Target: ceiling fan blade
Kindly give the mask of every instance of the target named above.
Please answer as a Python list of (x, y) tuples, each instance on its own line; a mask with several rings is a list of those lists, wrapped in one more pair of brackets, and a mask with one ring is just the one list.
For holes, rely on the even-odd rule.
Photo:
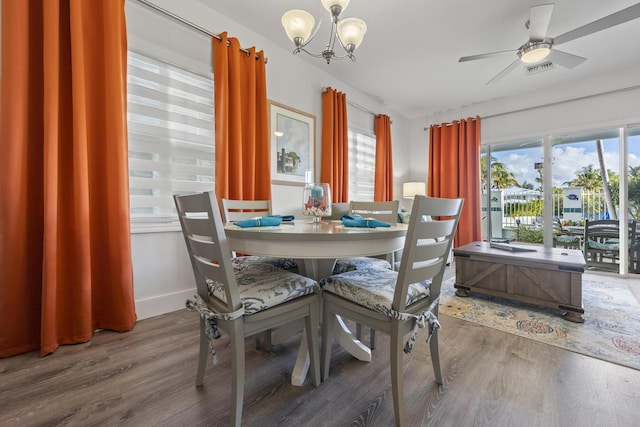
[(521, 61), (518, 59), (512, 63), (504, 69), (494, 77), (484, 85), (488, 85), (496, 82), (501, 79), (519, 65), (521, 64)]
[(530, 7), (529, 30), (529, 41), (534, 42), (541, 42), (545, 39), (553, 10), (554, 3), (539, 5)]
[(635, 19), (640, 18), (640, 3), (634, 5), (575, 29), (553, 38), (553, 44), (556, 45), (563, 43), (603, 30)]
[(513, 53), (517, 52), (517, 50), (509, 50), (507, 51), (503, 51), (488, 53), (469, 56), (461, 57), (458, 62), (464, 62), (481, 59), (504, 55), (504, 54)]
[(547, 58), (550, 61), (566, 68), (572, 69), (586, 60), (586, 58), (564, 52), (552, 48)]

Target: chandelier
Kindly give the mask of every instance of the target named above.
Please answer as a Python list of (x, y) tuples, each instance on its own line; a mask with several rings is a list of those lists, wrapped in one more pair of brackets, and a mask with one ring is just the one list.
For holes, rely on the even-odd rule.
[[(340, 15), (346, 8), (351, 0), (321, 0), (322, 6), (331, 13), (332, 25), (329, 41), (322, 52), (315, 54), (308, 51), (306, 47), (316, 34), (322, 21), (322, 16), (316, 30), (311, 34), (315, 24), (315, 20), (311, 14), (303, 10), (290, 10), (283, 15), (281, 21), (289, 39), (295, 44), (294, 54), (304, 52), (314, 57), (325, 59), (328, 65), (332, 59), (339, 60), (347, 57), (355, 61), (354, 51), (361, 43), (367, 30), (365, 22), (357, 18), (349, 18), (340, 20)], [(344, 55), (336, 55), (335, 49), (337, 41), (345, 51)]]

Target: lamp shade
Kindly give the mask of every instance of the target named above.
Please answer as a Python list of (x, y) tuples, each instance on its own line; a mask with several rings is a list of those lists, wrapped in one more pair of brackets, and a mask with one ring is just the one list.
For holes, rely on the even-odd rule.
[(363, 20), (356, 18), (348, 18), (338, 22), (337, 30), (341, 43), (346, 47), (353, 44), (353, 49), (357, 48), (361, 43), (367, 30), (366, 24)]
[(415, 195), (419, 195), (426, 196), (426, 183), (422, 182), (404, 182), (403, 185), (403, 197), (413, 199)]
[(341, 11), (344, 11), (347, 7), (350, 1), (351, 0), (321, 0), (321, 2), (324, 7), (327, 11), (331, 12), (331, 7), (334, 6), (339, 6), (341, 7)]
[(295, 38), (300, 38), (303, 42), (308, 41), (312, 30), (315, 24), (315, 20), (311, 14), (302, 10), (291, 10), (282, 15), (281, 22), (289, 39), (295, 42)]

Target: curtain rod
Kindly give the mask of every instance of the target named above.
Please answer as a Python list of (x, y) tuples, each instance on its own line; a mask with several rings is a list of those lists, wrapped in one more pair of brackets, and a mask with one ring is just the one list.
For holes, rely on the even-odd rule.
[[(222, 41), (221, 37), (173, 13), (153, 3), (148, 0), (135, 0), (140, 3), (172, 18), (204, 34), (214, 38), (220, 41)], [(250, 56), (251, 52), (243, 48), (240, 48), (241, 51)], [(258, 55), (256, 55), (256, 59), (260, 59)], [(267, 63), (267, 59), (265, 56), (265, 64)], [(231, 45), (227, 41), (227, 46)]]
[[(381, 115), (370, 110), (358, 104), (347, 99), (346, 103), (365, 112), (377, 117), (377, 116)], [(327, 92), (327, 87), (323, 87), (322, 90), (323, 93)], [(392, 120), (391, 123), (393, 123)]]

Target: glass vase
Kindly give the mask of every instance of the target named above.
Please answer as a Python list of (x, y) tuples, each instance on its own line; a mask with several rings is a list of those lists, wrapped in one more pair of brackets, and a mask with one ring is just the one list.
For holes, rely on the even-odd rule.
[(303, 191), (303, 206), (302, 211), (303, 215), (310, 216), (312, 217), (312, 223), (321, 223), (323, 217), (332, 215), (331, 200), (331, 193), (329, 183), (307, 183)]

